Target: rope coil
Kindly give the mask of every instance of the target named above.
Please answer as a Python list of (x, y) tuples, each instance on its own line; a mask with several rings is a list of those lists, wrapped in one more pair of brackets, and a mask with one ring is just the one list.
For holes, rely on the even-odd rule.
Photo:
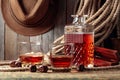
[(81, 0), (77, 1), (79, 3), (75, 4), (79, 6), (78, 7), (76, 10), (76, 6), (74, 11), (77, 11), (73, 13), (76, 13), (78, 15), (86, 14), (90, 17), (86, 20), (86, 22), (91, 24), (94, 25), (95, 36), (95, 40), (97, 37), (97, 40), (95, 41), (95, 45), (100, 45), (100, 43), (102, 43), (112, 32), (116, 25), (117, 25), (118, 21), (117, 17), (119, 17), (120, 5), (120, 1), (118, 0), (105, 0), (104, 4), (101, 6), (100, 7), (102, 0)]

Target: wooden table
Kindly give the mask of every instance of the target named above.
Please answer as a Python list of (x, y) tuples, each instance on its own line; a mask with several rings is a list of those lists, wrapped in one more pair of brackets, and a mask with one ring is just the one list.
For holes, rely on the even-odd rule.
[(120, 80), (120, 70), (108, 70), (106, 71), (91, 71), (79, 72), (63, 73), (57, 73), (53, 72), (55, 73), (51, 72), (47, 73), (42, 73), (38, 72), (32, 73), (28, 71), (26, 72), (0, 72), (0, 80), (17, 80), (15, 79), (24, 80), (80, 80), (78, 79), (87, 80), (97, 80), (95, 79), (104, 80)]
[(86, 70), (83, 72), (78, 72), (74, 70), (73, 70), (70, 72), (65, 72), (67, 73), (63, 72), (65, 73), (59, 72), (60, 73), (56, 72), (52, 72), (50, 69), (49, 72), (45, 73), (37, 72), (33, 72), (35, 73), (28, 71), (30, 70), (26, 71), (14, 71), (16, 72), (12, 71), (14, 72), (9, 71), (5, 72), (4, 71), (0, 71), (0, 80), (82, 80), (80, 79), (85, 80), (120, 80), (120, 65), (117, 66), (119, 67), (112, 69), (96, 70)]

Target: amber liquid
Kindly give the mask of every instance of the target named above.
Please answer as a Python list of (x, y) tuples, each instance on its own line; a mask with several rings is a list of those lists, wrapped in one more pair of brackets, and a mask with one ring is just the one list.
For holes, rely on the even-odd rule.
[(64, 56), (61, 55), (59, 56), (51, 56), (51, 63), (53, 67), (60, 68), (69, 68), (71, 66), (72, 56), (62, 55)]
[(30, 55), (22, 54), (24, 55), (20, 55), (20, 59), (22, 63), (26, 63), (37, 64), (41, 63), (43, 59), (43, 55), (32, 55), (28, 54)]
[(65, 42), (68, 43), (73, 43), (73, 46), (70, 46), (69, 45), (66, 47), (65, 48), (65, 52), (67, 55), (70, 51), (72, 47), (73, 47), (74, 51), (73, 49), (73, 62), (72, 60), (73, 65), (79, 66), (81, 64), (85, 65), (83, 66), (88, 66), (89, 64), (93, 64), (94, 56), (93, 58), (94, 54), (94, 45), (93, 47), (94, 43), (93, 45), (94, 42), (93, 33), (88, 33), (84, 34), (65, 34)]

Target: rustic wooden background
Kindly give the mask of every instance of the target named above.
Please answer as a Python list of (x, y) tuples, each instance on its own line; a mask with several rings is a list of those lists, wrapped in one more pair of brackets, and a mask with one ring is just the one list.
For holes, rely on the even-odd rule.
[(53, 29), (52, 29), (46, 33), (41, 35), (35, 36), (24, 36), (16, 33), (9, 28), (4, 21), (2, 17), (1, 10), (0, 11), (0, 60), (10, 60), (17, 59), (19, 55), (18, 44), (18, 42), (24, 41), (28, 42), (32, 41), (37, 42), (37, 41), (41, 42), (42, 47), (41, 47), (44, 53), (47, 53), (49, 50), (50, 49), (49, 44), (50, 44), (57, 38), (64, 34), (64, 28), (65, 24), (67, 24), (71, 23), (72, 19), (70, 15), (73, 14), (74, 9), (74, 5), (76, 1), (77, 0), (57, 0), (59, 1), (59, 5), (57, 6), (59, 6), (58, 11), (59, 14), (57, 14), (57, 19)]
[(19, 57), (18, 42), (24, 41), (28, 42), (31, 41), (35, 41), (33, 42), (37, 41), (41, 42), (43, 52), (46, 53), (47, 53), (49, 49), (50, 49), (49, 44), (51, 44), (54, 40), (62, 35), (63, 35), (64, 31), (64, 27), (66, 23), (70, 23), (72, 19), (71, 20), (70, 16), (73, 12), (73, 8), (74, 6), (75, 0), (59, 0), (59, 4), (58, 7), (59, 5), (58, 12), (59, 14), (57, 15), (57, 19), (53, 29), (52, 29), (46, 33), (41, 35), (35, 36), (24, 36), (16, 33), (9, 28), (5, 23), (2, 16), (1, 11), (0, 12), (0, 60), (10, 60), (17, 59), (18, 55)]

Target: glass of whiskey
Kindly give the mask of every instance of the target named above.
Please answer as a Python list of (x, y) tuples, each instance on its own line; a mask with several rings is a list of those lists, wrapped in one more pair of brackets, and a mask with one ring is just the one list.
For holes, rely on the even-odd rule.
[(50, 54), (50, 57), (52, 69), (53, 72), (70, 72), (71, 70), (73, 55), (72, 57), (72, 52), (70, 46), (67, 45), (69, 44), (60, 44), (56, 46), (53, 46)]
[(41, 46), (39, 42), (19, 42), (19, 46), (18, 44), (19, 48), (18, 46), (19, 51), (19, 55), (20, 53), (19, 58), (20, 60), (24, 66), (34, 65), (41, 64), (42, 64), (44, 56), (41, 50)]

